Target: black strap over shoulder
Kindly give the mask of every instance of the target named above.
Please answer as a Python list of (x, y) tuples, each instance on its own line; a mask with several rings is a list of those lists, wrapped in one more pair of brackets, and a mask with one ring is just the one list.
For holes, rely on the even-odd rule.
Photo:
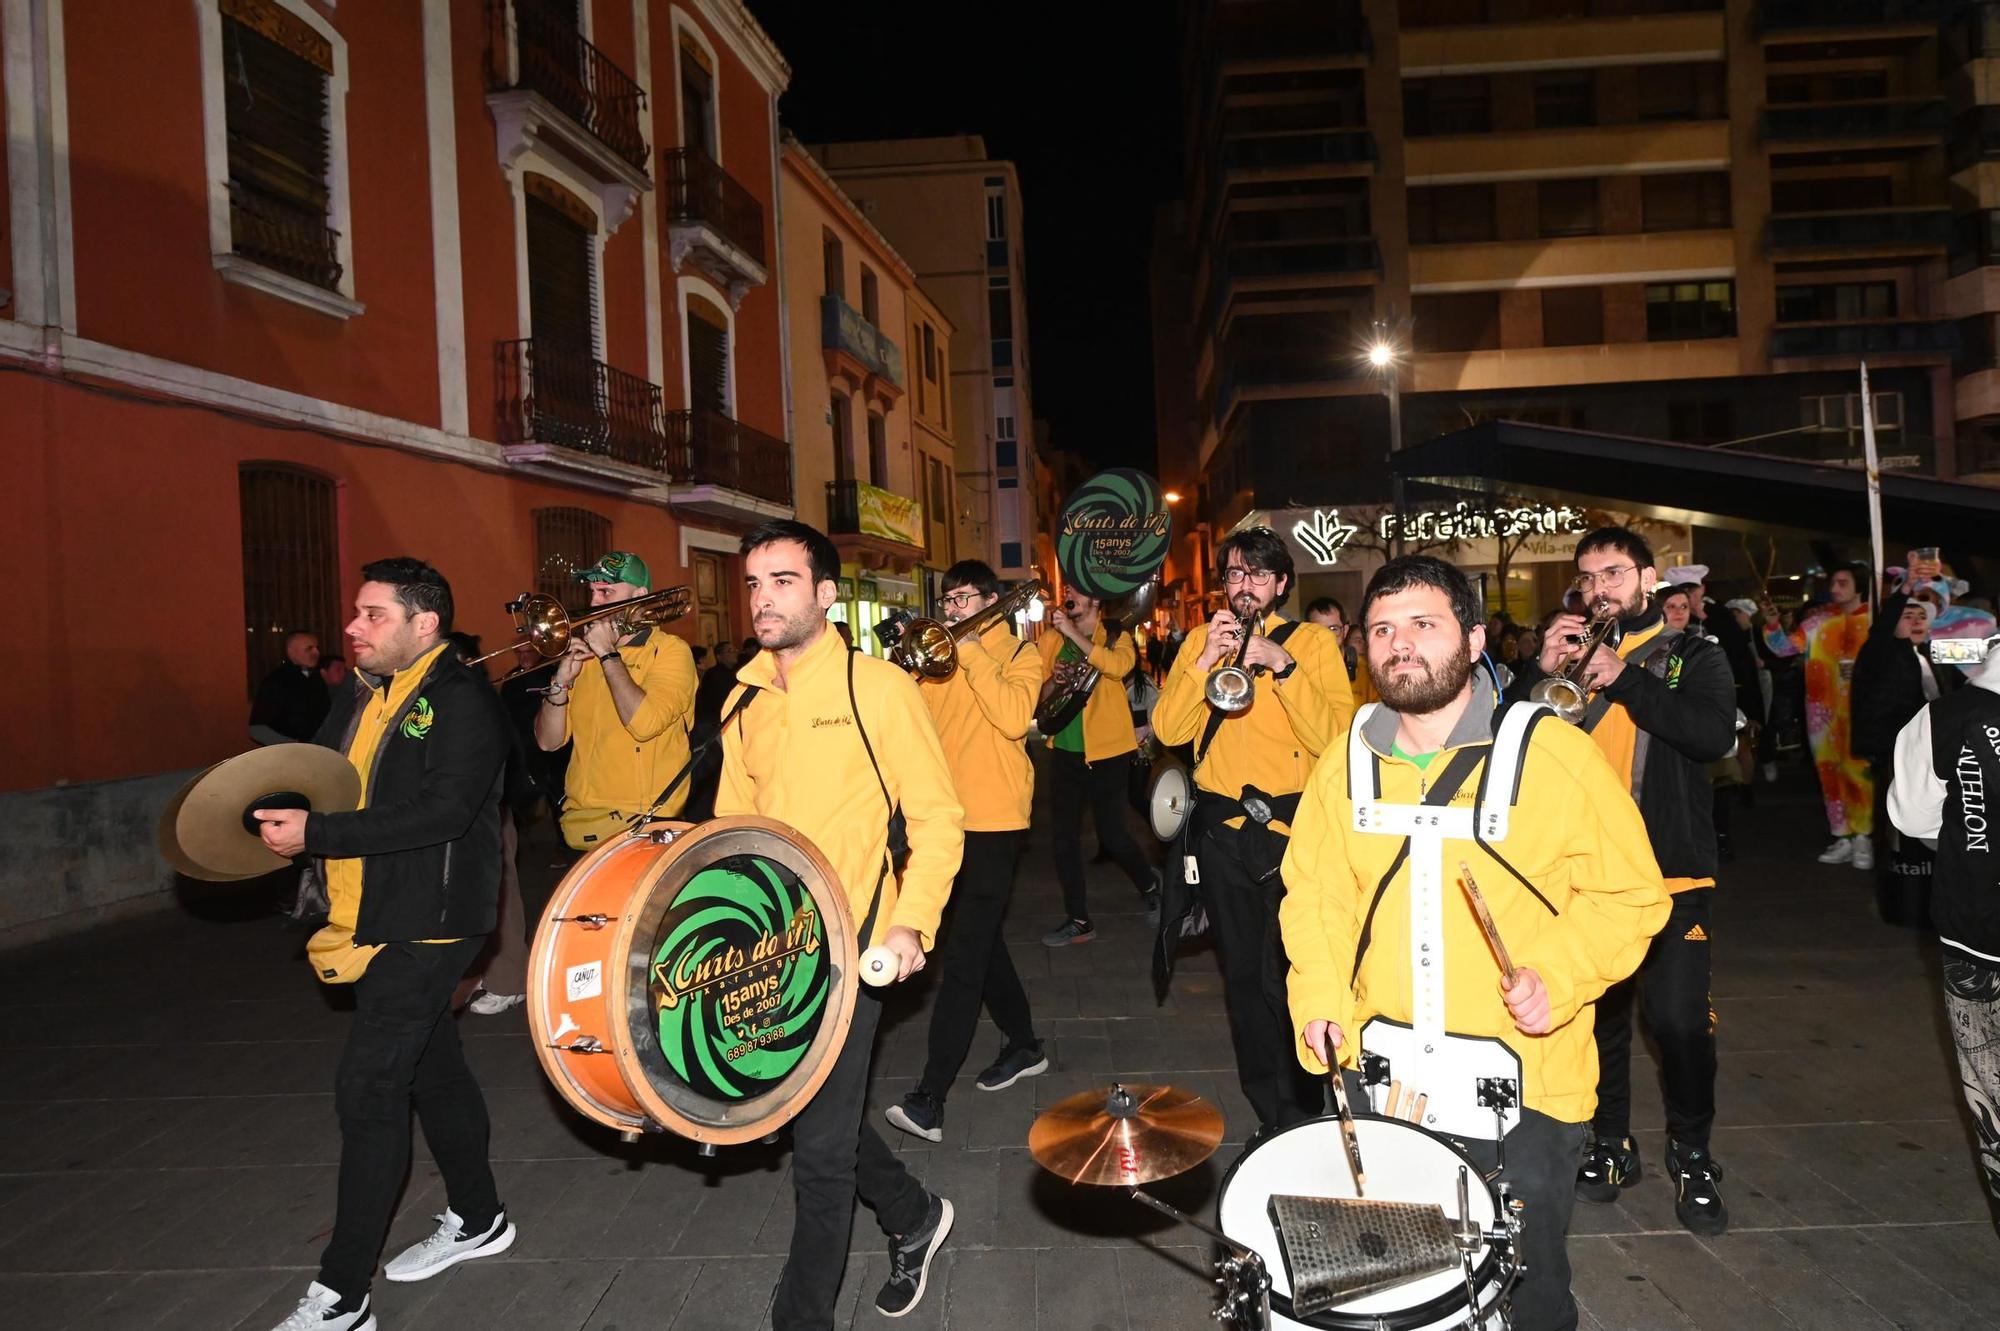
[(632, 826), (637, 826), (650, 818), (656, 810), (670, 798), (676, 788), (685, 781), (713, 745), (719, 741), (730, 721), (737, 718), (760, 689), (755, 685), (745, 685), (743, 692), (718, 725), (716, 731), (690, 752), (688, 759), (651, 804), (647, 811), (633, 820)]
[[(1227, 715), (1211, 706), (1210, 714), (1194, 755), (1194, 766), (1199, 767)], [(1268, 636), (1274, 645), (1281, 646), (1299, 628), (1299, 621), (1286, 621)]]
[[(1427, 791), (1421, 802), (1424, 806), (1439, 807), (1447, 805), (1469, 777), (1473, 770), (1491, 752), (1491, 743), (1466, 746), (1456, 751), (1440, 775), (1438, 782)], [(1355, 979), (1372, 936), (1372, 923), (1380, 903), (1393, 879), (1408, 858), (1412, 842), (1406, 837), (1389, 867), (1380, 880), (1370, 901), (1357, 942), (1350, 983)], [(1381, 789), (1378, 775), (1374, 789)]]
[(884, 884), (895, 862), (906, 858), (908, 853), (907, 833), (900, 807), (891, 799), (860, 713), (854, 682), (854, 652), (847, 652), (847, 684), (854, 723), (868, 756), (889, 813), (887, 828), (888, 845), (867, 913), (858, 936), (863, 947), (867, 947), (877, 914)]

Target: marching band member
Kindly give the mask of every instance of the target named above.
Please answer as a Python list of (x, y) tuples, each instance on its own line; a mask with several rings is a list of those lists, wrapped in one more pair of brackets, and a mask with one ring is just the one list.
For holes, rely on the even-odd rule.
[[(848, 897), (862, 950), (878, 941), (896, 954), (899, 981), (923, 968), (962, 857), (964, 817), (931, 718), (914, 682), (890, 662), (848, 651), (825, 617), (838, 596), (839, 553), (824, 533), (802, 523), (774, 519), (741, 538), (748, 597), (759, 653), (741, 666), (723, 722), (723, 762), (716, 802), (717, 815), (757, 814), (790, 824), (814, 843), (833, 867)], [(774, 1331), (830, 1329), (847, 1257), (856, 1195), (872, 1209), (889, 1242), (889, 1277), (874, 1300), (879, 1312), (901, 1317), (922, 1299), (930, 1265), (954, 1223), (951, 1203), (925, 1190), (865, 1119), (865, 1098), (881, 1000), (863, 988), (833, 1071), (792, 1124), (796, 1214), (791, 1244), (772, 1310)], [(908, 859), (898, 870), (891, 863), (899, 825), (907, 827)]]
[[(1735, 742), (1735, 682), (1721, 648), (1670, 611), (1667, 591), (1655, 597), (1654, 553), (1630, 528), (1610, 527), (1588, 534), (1576, 546), (1575, 561), (1591, 614), (1619, 617), (1617, 647), (1599, 646), (1583, 674), (1584, 687), (1597, 698), (1581, 724), (1637, 802), (1672, 901), (1671, 916), (1652, 942), (1635, 977), (1612, 986), (1597, 1003), (1595, 1022), (1599, 1075), (1592, 1138), (1577, 1177), (1577, 1194), (1586, 1201), (1609, 1202), (1638, 1180), (1641, 1164), (1630, 1130), (1632, 1014), (1636, 999), (1658, 1045), (1669, 1132), (1665, 1163), (1675, 1187), (1676, 1215), (1686, 1229), (1706, 1237), (1721, 1234), (1728, 1222), (1719, 1187), (1722, 1172), (1709, 1151), (1715, 1108), (1717, 1053), (1710, 992), (1713, 903), (1718, 854), (1707, 765), (1726, 754)], [(1537, 662), (1523, 662), (1510, 696), (1525, 698), (1538, 680), (1561, 666), (1587, 628), (1584, 616), (1567, 610), (1552, 622)]]
[(1049, 690), (1060, 686), (1063, 674), (1093, 669), (1099, 672), (1083, 710), (1046, 741), (1051, 751), (1052, 838), (1055, 867), (1063, 893), (1066, 919), (1041, 939), (1046, 946), (1057, 947), (1094, 941), (1096, 931), (1089, 914), (1080, 839), (1084, 809), (1090, 808), (1099, 841), (1143, 897), (1158, 906), (1156, 873), (1130, 834), (1125, 815), (1129, 759), (1139, 746), (1123, 681), (1138, 659), (1132, 636), (1103, 615), (1103, 602), (1071, 590), (1049, 620), (1054, 632), (1043, 633), (1037, 646)]
[[(944, 1102), (966, 1056), (983, 1003), (1007, 1040), (996, 1060), (977, 1076), (978, 1088), (994, 1092), (1047, 1070), (1048, 1062), (1035, 1033), (1027, 997), (1000, 930), (1032, 812), (1034, 772), (1024, 743), (1043, 680), (1042, 658), (1002, 619), (957, 643), (957, 669), (946, 679), (919, 682), (964, 810), (965, 848), (960, 871), (951, 891), (951, 919), (939, 959), (940, 977), (930, 1024), (927, 1062), (917, 1087), (885, 1112), (894, 1127), (934, 1142), (941, 1140)], [(996, 604), (1002, 586), (989, 564), (968, 559), (952, 565), (941, 577), (946, 622), (956, 625)]]
[[(1362, 608), (1370, 666), (1382, 701), (1367, 708), (1311, 774), (1283, 865), (1282, 942), (1291, 959), (1289, 1002), (1300, 1064), (1322, 1076), (1331, 1062), (1362, 1069), (1364, 1053), (1427, 1102), (1424, 1126), (1455, 1140), (1484, 1170), (1500, 1167), (1503, 1186), (1522, 1203), (1524, 1277), (1513, 1293), (1513, 1324), (1538, 1331), (1564, 1331), (1577, 1325), (1564, 1240), (1598, 1075), (1590, 1007), (1608, 986), (1630, 974), (1670, 908), (1638, 811), (1592, 740), (1537, 706), (1496, 713), (1490, 684), (1473, 663), (1486, 644), (1476, 596), (1462, 572), (1432, 557), (1393, 559), (1372, 577)], [(1511, 985), (1458, 883), (1460, 863), (1471, 866), (1516, 969)]]
[[(1198, 892), (1214, 928), (1239, 1079), (1264, 1131), (1318, 1115), (1325, 1099), (1316, 1081), (1303, 1075), (1291, 1051), (1277, 923), (1283, 839), (1315, 760), (1347, 726), (1353, 707), (1339, 641), (1321, 625), (1290, 622), (1278, 614), (1292, 587), (1294, 565), (1282, 538), (1266, 527), (1233, 533), (1217, 548), (1218, 570), (1231, 604), (1191, 632), (1154, 709), (1154, 732), (1164, 745), (1194, 744), (1196, 804), (1187, 834), (1199, 875)], [(1240, 658), (1245, 668), (1262, 667), (1249, 707), (1226, 714), (1206, 702), (1205, 683), (1214, 667)], [(1177, 936), (1179, 923), (1168, 918), (1161, 927)], [(1258, 625), (1245, 641), (1244, 624)]]

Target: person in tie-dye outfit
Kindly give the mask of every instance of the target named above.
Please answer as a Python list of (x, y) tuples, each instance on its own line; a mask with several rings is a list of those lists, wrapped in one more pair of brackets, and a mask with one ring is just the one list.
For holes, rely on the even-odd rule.
[(1873, 785), (1867, 758), (1854, 754), (1850, 738), (1850, 688), (1854, 663), (1869, 634), (1871, 619), (1868, 593), (1873, 577), (1859, 565), (1835, 568), (1829, 580), (1829, 602), (1811, 610), (1789, 634), (1779, 622), (1775, 607), (1765, 603), (1764, 637), (1769, 649), (1778, 656), (1805, 655), (1807, 728), (1834, 841), (1818, 858), (1826, 864), (1850, 863), (1859, 870), (1873, 869)]

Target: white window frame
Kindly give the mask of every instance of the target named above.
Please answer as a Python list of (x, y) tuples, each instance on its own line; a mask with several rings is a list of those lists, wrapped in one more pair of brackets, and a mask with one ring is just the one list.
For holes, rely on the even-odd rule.
[(231, 226), (226, 108), (227, 77), (223, 65), (221, 0), (193, 0), (197, 14), (211, 259), (221, 278), (342, 319), (363, 313), (366, 307), (356, 300), (350, 192), (349, 151), (345, 106), (349, 85), (348, 48), (340, 34), (304, 0), (267, 0), (302, 21), (330, 43), (334, 68), (327, 86), (329, 146), (329, 207), (327, 225), (337, 233), (336, 250), (342, 274), (333, 291), (274, 270), (235, 253)]
[(725, 393), (727, 414), (733, 420), (740, 420), (738, 409), (736, 363), (738, 348), (735, 308), (725, 291), (703, 277), (695, 274), (683, 274), (676, 279), (677, 336), (680, 342), (681, 394), (681, 410), (692, 410), (691, 373), (691, 357), (687, 336), (689, 293), (698, 294), (724, 313), (726, 320), (726, 350)]

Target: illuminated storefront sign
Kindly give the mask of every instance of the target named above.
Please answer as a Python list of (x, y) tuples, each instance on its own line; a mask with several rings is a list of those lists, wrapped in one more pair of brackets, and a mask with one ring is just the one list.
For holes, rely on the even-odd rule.
[(1504, 537), (1557, 536), (1587, 532), (1591, 526), (1585, 513), (1576, 507), (1541, 504), (1481, 507), (1461, 502), (1449, 508), (1397, 512), (1366, 507), (1349, 510), (1362, 526), (1343, 520), (1339, 508), (1311, 509), (1290, 527), (1290, 534), (1307, 556), (1323, 568), (1335, 565), (1352, 539), (1365, 530), (1371, 531), (1384, 552), (1399, 536), (1405, 543), (1428, 547), (1461, 542), (1486, 541)]
[(1330, 566), (1337, 562), (1340, 552), (1359, 528), (1342, 523), (1337, 509), (1313, 510), (1308, 517), (1294, 524), (1291, 535), (1319, 565)]

